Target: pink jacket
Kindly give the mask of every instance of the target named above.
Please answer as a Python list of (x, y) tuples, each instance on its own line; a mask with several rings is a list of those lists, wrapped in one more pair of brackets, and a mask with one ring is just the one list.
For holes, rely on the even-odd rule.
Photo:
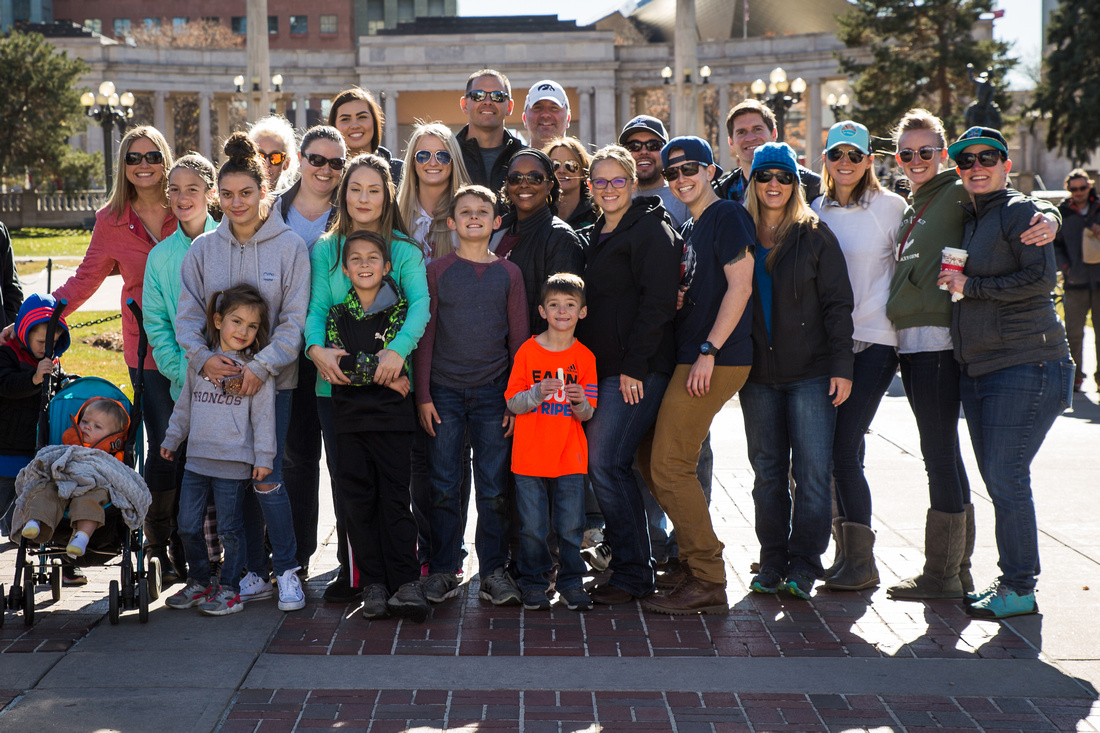
[[(52, 293), (55, 298), (68, 300), (64, 315), (68, 316), (94, 294), (109, 275), (122, 273), (123, 285), (120, 304), (123, 326), (124, 355), (127, 366), (133, 368), (138, 366), (137, 350), (138, 330), (136, 321), (124, 303), (131, 297), (140, 305), (142, 301), (143, 282), (148, 253), (156, 243), (149, 235), (139, 218), (128, 204), (121, 216), (115, 216), (105, 207), (97, 212), (95, 226), (88, 250), (76, 273)], [(172, 234), (179, 225), (176, 218), (170, 211), (164, 222), (158, 241)], [(144, 369), (157, 369), (150, 348), (144, 364)]]

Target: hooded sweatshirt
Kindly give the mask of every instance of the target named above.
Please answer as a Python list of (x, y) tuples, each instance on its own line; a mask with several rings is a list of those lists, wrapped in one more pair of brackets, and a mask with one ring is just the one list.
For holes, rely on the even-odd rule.
[(304, 242), (278, 215), (270, 215), (251, 239), (242, 244), (231, 234), (228, 216), (214, 230), (196, 238), (183, 261), (181, 269), (182, 288), (176, 326), (177, 341), (184, 349), (191, 371), (197, 373), (215, 352), (209, 347), (203, 333), (206, 321), (206, 308), (212, 294), (243, 283), (256, 287), (267, 303), (271, 330), (270, 343), (246, 365), (261, 381), (274, 376), (276, 390), (293, 389), (297, 384), (297, 361), (309, 302), (310, 272), (309, 255)]

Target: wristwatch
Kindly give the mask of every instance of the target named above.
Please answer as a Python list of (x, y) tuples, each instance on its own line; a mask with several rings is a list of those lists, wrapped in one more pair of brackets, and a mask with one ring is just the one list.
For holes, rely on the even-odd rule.
[(701, 355), (707, 355), (716, 357), (720, 355), (721, 350), (709, 341), (706, 341), (700, 346), (699, 351)]

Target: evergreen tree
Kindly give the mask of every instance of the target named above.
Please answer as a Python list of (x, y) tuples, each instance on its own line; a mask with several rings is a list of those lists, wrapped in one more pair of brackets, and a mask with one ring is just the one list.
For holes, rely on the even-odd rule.
[[(858, 110), (854, 116), (876, 135), (885, 135), (911, 107), (924, 107), (942, 119), (950, 139), (965, 128), (963, 113), (975, 89), (967, 74), (967, 65), (971, 63), (978, 73), (991, 66), (994, 85), (1002, 85), (1005, 72), (1016, 63), (1009, 57), (1007, 44), (989, 40), (979, 41), (972, 36), (973, 27), (981, 15), (992, 10), (993, 0), (856, 0), (847, 15), (838, 17), (838, 38), (850, 49), (863, 48), (871, 54), (871, 63), (866, 63), (844, 54), (837, 54), (841, 70), (850, 76)], [(994, 99), (1003, 110), (1007, 109), (1009, 101), (998, 86)]]
[(1100, 144), (1100, 28), (1100, 9), (1095, 0), (1061, 0), (1060, 6), (1053, 12), (1046, 40), (1053, 48), (1046, 57), (1043, 79), (1036, 88), (1030, 109), (1048, 117), (1049, 125), (1046, 142), (1048, 149), (1060, 148), (1064, 155), (1077, 164), (1085, 163)]

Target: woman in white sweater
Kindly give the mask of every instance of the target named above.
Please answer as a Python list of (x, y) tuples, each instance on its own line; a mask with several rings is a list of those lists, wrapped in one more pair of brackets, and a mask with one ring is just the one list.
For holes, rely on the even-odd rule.
[(838, 557), (825, 574), (826, 590), (860, 590), (878, 585), (879, 577), (873, 556), (874, 534), (871, 528), (871, 494), (863, 470), (864, 436), (897, 369), (896, 334), (885, 310), (895, 263), (893, 248), (906, 201), (881, 187), (875, 175), (867, 127), (851, 121), (842, 121), (831, 127), (827, 140), (822, 177), (823, 194), (811, 206), (836, 236), (845, 257), (854, 298), (853, 319), (853, 346), (855, 358), (851, 396), (838, 409), (834, 435), (833, 470), (838, 517), (832, 521)]

